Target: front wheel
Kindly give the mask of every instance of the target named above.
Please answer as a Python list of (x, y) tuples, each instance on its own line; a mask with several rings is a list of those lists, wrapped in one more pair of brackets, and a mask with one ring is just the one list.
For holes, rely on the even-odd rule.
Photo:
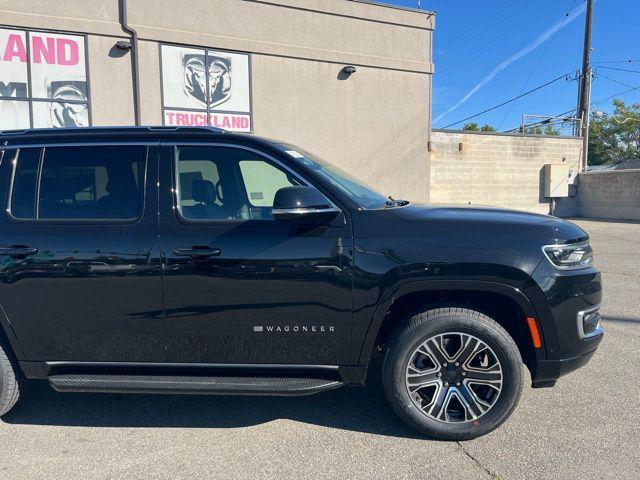
[(510, 415), (517, 405), (522, 389), (522, 361), (517, 347), (510, 335), (495, 321), (477, 311), (461, 308), (440, 308), (413, 315), (404, 329), (395, 332), (390, 342), (383, 366), (383, 382), (386, 394), (393, 408), (402, 419), (417, 431), (441, 440), (466, 440), (486, 434), (501, 425)]

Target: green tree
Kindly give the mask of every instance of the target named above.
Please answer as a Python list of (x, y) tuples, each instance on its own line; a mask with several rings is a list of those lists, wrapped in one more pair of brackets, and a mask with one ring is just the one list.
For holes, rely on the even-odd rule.
[(560, 132), (556, 129), (551, 124), (547, 124), (544, 131), (544, 134), (550, 136), (556, 136), (560, 135)]
[(480, 131), (485, 132), (495, 132), (496, 130), (492, 125), (486, 124), (481, 127), (477, 123), (473, 122), (469, 123), (467, 123), (463, 126), (463, 130), (468, 131), (472, 131), (476, 132)]
[(640, 104), (638, 103), (628, 105), (619, 98), (614, 101), (614, 114), (599, 118), (595, 118), (591, 121), (589, 131), (589, 150), (588, 161), (590, 165), (613, 164), (640, 158)]

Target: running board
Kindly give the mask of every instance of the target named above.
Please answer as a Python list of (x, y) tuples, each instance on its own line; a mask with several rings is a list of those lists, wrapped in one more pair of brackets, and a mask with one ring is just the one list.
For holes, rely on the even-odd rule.
[(49, 385), (58, 392), (96, 392), (119, 393), (152, 393), (185, 394), (256, 395), (281, 395), (290, 396), (309, 395), (337, 388), (345, 384), (341, 381), (333, 379), (298, 377), (194, 376), (126, 375), (100, 374), (62, 374), (48, 377)]

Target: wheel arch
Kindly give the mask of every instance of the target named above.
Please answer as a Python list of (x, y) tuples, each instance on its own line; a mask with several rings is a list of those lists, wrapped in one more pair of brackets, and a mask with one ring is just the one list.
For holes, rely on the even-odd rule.
[[(530, 301), (519, 288), (507, 284), (489, 281), (469, 280), (438, 282), (413, 282), (398, 288), (384, 300), (379, 303), (366, 335), (359, 357), (360, 365), (368, 365), (375, 348), (384, 344), (392, 330), (401, 322), (405, 321), (414, 313), (428, 309), (446, 306), (455, 306), (473, 309), (487, 315), (497, 321), (511, 336), (517, 344), (524, 362), (533, 376), (538, 361), (546, 358), (543, 332), (539, 331), (542, 338), (542, 348), (534, 349), (526, 318), (531, 317), (537, 319), (537, 313)], [(511, 314), (515, 312), (519, 320), (514, 322)]]
[(22, 361), (27, 360), (17, 338), (7, 315), (1, 303), (0, 305), (0, 345), (10, 350), (5, 353), (17, 361)]

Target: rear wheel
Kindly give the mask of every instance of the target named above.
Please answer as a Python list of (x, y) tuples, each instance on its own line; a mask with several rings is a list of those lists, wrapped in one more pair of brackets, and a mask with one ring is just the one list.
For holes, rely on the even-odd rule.
[(508, 418), (516, 406), (522, 390), (522, 362), (518, 349), (510, 335), (496, 322), (479, 312), (462, 308), (440, 308), (413, 315), (404, 329), (395, 332), (390, 342), (383, 369), (383, 382), (387, 396), (393, 408), (411, 427), (434, 438), (450, 440), (464, 440), (486, 434), (496, 428)]
[(2, 345), (0, 343), (0, 417), (10, 411), (19, 399), (20, 391), (19, 379)]

